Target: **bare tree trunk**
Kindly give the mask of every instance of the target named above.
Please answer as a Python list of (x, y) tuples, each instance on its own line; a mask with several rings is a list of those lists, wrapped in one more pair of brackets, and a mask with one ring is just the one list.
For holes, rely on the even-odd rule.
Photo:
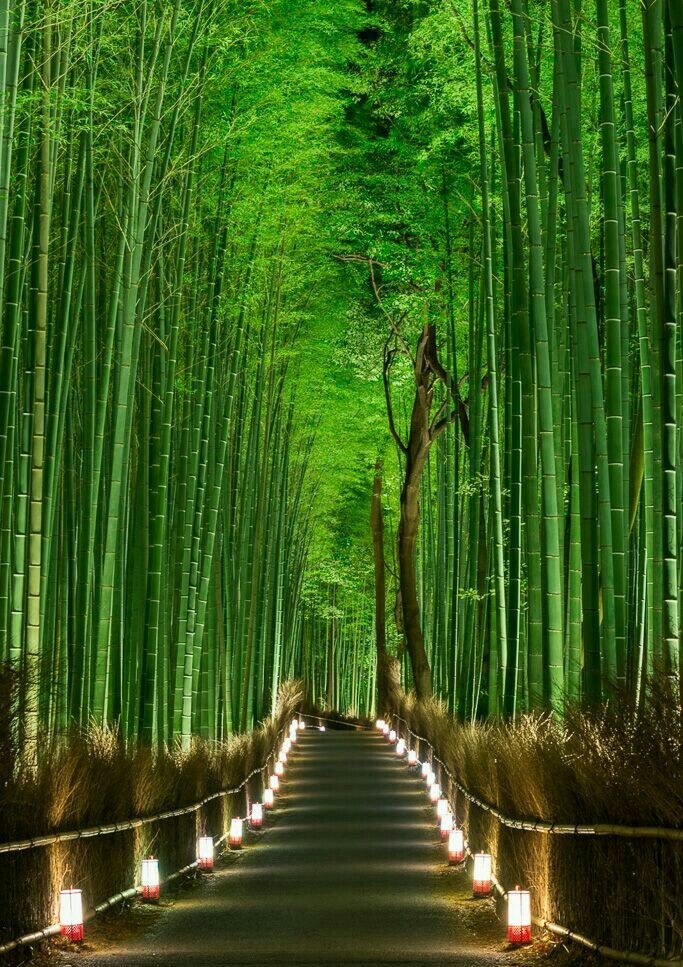
[(376, 463), (372, 497), (370, 521), (373, 543), (375, 586), (375, 636), (377, 657), (376, 663), (377, 711), (380, 714), (392, 711), (400, 680), (400, 665), (397, 659), (389, 655), (386, 645), (386, 582), (384, 552), (384, 524), (382, 512), (382, 477), (383, 463), (379, 458)]
[(424, 643), (417, 589), (415, 566), (415, 555), (420, 516), (419, 491), (421, 473), (427, 451), (413, 464), (410, 458), (410, 442), (408, 464), (400, 502), (400, 516), (398, 532), (398, 555), (405, 640), (410, 658), (417, 698), (422, 700), (432, 696), (432, 676)]

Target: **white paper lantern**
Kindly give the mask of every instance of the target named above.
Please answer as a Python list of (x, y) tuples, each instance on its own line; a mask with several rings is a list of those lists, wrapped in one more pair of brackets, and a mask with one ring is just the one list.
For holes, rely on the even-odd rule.
[(142, 893), (143, 898), (147, 900), (155, 900), (159, 898), (160, 892), (160, 880), (158, 859), (151, 856), (142, 861), (141, 875)]
[(242, 845), (243, 833), (243, 822), (241, 818), (234, 817), (231, 821), (229, 833), (229, 847), (232, 849), (240, 849)]
[(214, 845), (212, 836), (201, 836), (198, 841), (198, 848), (197, 855), (199, 868), (203, 870), (211, 870), (214, 866)]
[(81, 942), (83, 938), (83, 920), (82, 891), (78, 889), (69, 889), (60, 891), (60, 927), (62, 935), (72, 942)]
[(490, 854), (484, 853), (477, 853), (474, 857), (473, 886), (473, 894), (476, 896), (488, 896), (491, 890), (492, 859)]
[(516, 889), (508, 891), (508, 942), (515, 944), (525, 944), (531, 942), (531, 908), (529, 891), (521, 890), (518, 885)]
[(464, 857), (464, 835), (462, 829), (452, 829), (449, 835), (448, 846), (448, 856), (450, 864), (457, 864), (461, 863)]
[(263, 809), (261, 803), (256, 802), (253, 803), (251, 808), (250, 823), (251, 827), (255, 829), (260, 829), (263, 825)]
[(266, 809), (270, 809), (274, 807), (274, 792), (272, 788), (268, 788), (264, 790), (264, 799), (263, 804)]

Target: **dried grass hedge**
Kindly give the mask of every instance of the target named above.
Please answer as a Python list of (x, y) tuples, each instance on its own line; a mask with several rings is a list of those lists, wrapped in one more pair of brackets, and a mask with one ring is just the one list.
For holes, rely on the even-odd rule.
[[(0, 836), (3, 842), (125, 821), (191, 805), (216, 792), (239, 785), (249, 773), (266, 760), (284, 723), (300, 705), (303, 697), (301, 682), (287, 682), (279, 689), (276, 714), (248, 733), (216, 745), (197, 739), (186, 753), (178, 745), (160, 749), (126, 745), (116, 729), (93, 728), (68, 734), (44, 752), (36, 769), (23, 768), (12, 730), (12, 717), (6, 713), (12, 701), (13, 685), (9, 671), (0, 671)], [(0, 907), (3, 911), (0, 944), (57, 921), (59, 889), (71, 886), (82, 888), (86, 909), (91, 909), (109, 897), (139, 882), (140, 860), (147, 854), (159, 855), (162, 877), (195, 861), (197, 837), (206, 832), (218, 837), (227, 830), (231, 815), (244, 815), (246, 790), (234, 796), (217, 798), (194, 813), (148, 824), (137, 829), (0, 855)], [(262, 777), (257, 773), (248, 784), (250, 798), (260, 797)]]
[[(396, 711), (410, 723), (411, 730), (428, 739), (457, 780), (474, 796), (497, 807), (507, 817), (571, 824), (611, 824), (683, 828), (683, 721), (678, 693), (665, 684), (653, 691), (641, 709), (622, 699), (590, 711), (569, 708), (562, 721), (546, 716), (527, 715), (515, 722), (457, 724), (440, 702), (417, 703), (414, 696), (401, 696)], [(492, 852), (497, 875), (507, 889), (519, 882), (532, 890), (534, 914), (575, 930), (606, 946), (663, 958), (683, 956), (683, 843), (668, 840), (564, 835), (530, 832), (506, 827), (454, 790), (456, 814), (464, 825), (473, 849)]]

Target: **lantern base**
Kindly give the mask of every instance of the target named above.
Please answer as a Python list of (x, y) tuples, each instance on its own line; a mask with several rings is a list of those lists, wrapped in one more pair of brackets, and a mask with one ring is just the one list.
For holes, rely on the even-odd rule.
[(250, 821), (250, 828), (253, 830), (261, 830), (263, 826), (263, 821), (261, 820), (259, 821)]
[(462, 863), (464, 855), (461, 851), (456, 853), (449, 853), (449, 865), (458, 865)]
[(199, 869), (204, 872), (212, 872), (214, 867), (214, 863), (213, 859), (200, 859), (198, 865)]
[(473, 896), (478, 897), (486, 897), (490, 895), (491, 891), (491, 881), (479, 881), (475, 880), (473, 883)]
[(229, 848), (232, 850), (238, 850), (242, 848), (242, 844), (241, 841), (235, 841), (229, 840)]
[(514, 927), (509, 925), (508, 929), (508, 941), (512, 944), (519, 945), (531, 943), (531, 926), (528, 925)]
[(150, 901), (155, 901), (159, 899), (160, 895), (160, 886), (143, 886), (142, 891), (142, 896), (143, 900)]
[(450, 832), (449, 830), (440, 830), (440, 837), (442, 841), (444, 841), (448, 840)]
[(83, 924), (75, 924), (73, 925), (63, 925), (61, 928), (62, 935), (69, 941), (75, 943), (79, 943), (83, 941), (84, 937), (84, 929)]

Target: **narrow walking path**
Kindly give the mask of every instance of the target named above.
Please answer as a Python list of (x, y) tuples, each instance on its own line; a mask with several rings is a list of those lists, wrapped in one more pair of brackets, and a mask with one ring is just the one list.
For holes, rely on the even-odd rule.
[(513, 962), (514, 955), (504, 953), (504, 932), (488, 904), (471, 900), (468, 874), (448, 869), (423, 788), (376, 733), (305, 730), (290, 761), (279, 808), (261, 842), (219, 868), (209, 882), (181, 897), (171, 908), (162, 912), (152, 926), (118, 948), (77, 959), (93, 967), (168, 967), (236, 965), (389, 964), (414, 965), (478, 965)]

